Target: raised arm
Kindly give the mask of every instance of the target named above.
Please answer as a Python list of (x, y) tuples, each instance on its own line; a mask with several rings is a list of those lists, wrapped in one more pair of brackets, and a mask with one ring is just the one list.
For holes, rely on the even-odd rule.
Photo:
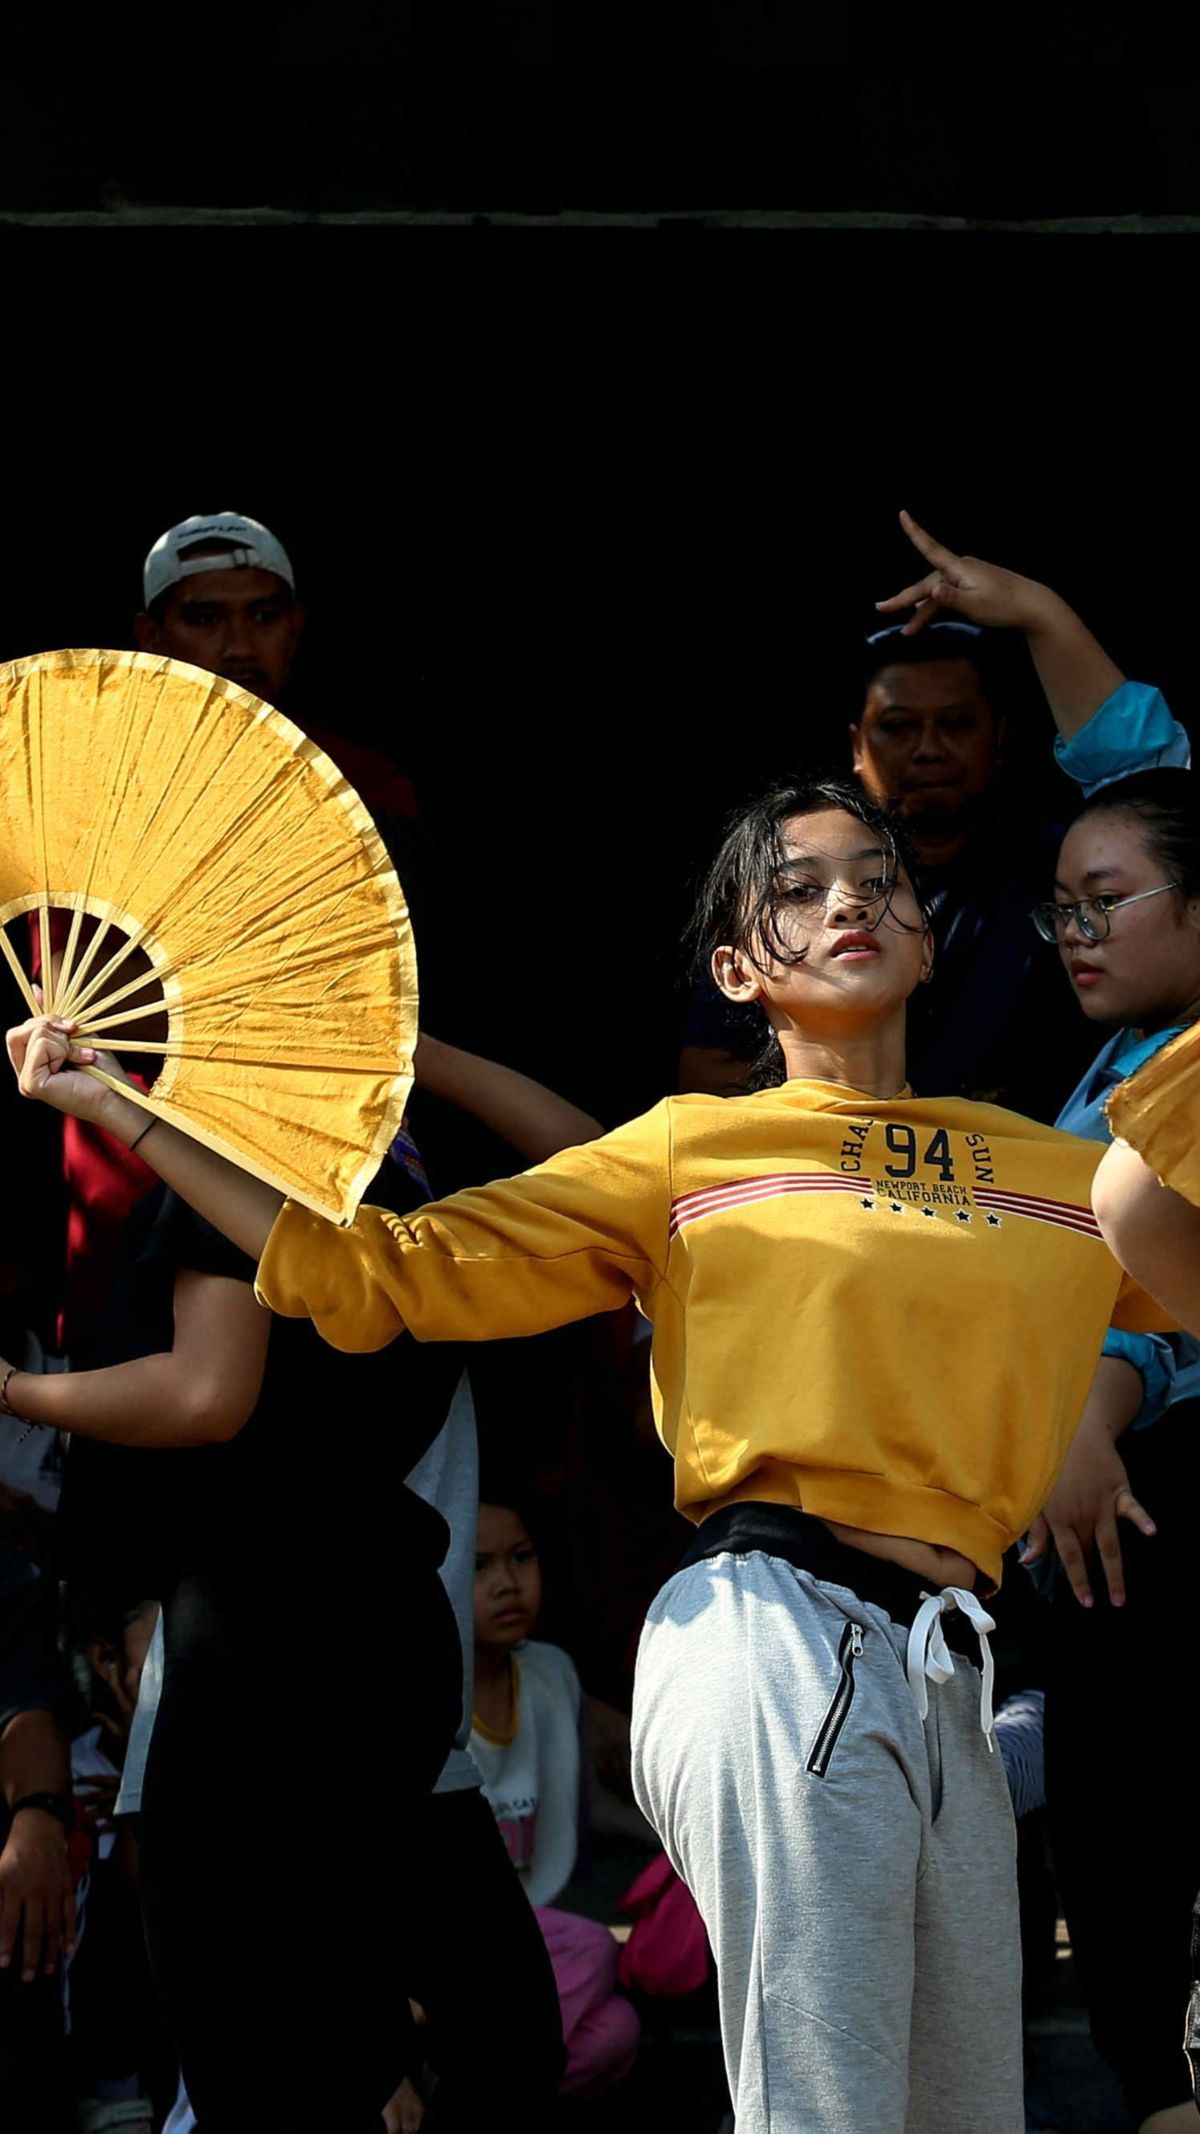
[(529, 1077), (499, 1063), (472, 1054), (422, 1033), (415, 1052), (414, 1065), (416, 1085), (468, 1112), (532, 1163), (542, 1161), (561, 1150), (599, 1137), (603, 1129), (593, 1117)]
[(958, 555), (933, 539), (905, 510), (899, 515), (906, 534), (931, 567), (924, 577), (875, 606), (886, 615), (910, 606), (916, 609), (903, 634), (916, 635), (937, 613), (948, 609), (983, 627), (1020, 629), (1026, 639), (1040, 682), (1061, 736), (1065, 741), (1081, 730), (1126, 678), (1070, 606), (1046, 585), (973, 557)]
[[(45, 1017), (32, 1019), (7, 1033), (8, 1054), (23, 1096), (45, 1102), (62, 1113), (87, 1120), (110, 1133), (127, 1147), (137, 1146), (141, 1158), (196, 1211), (257, 1262), (284, 1199), (280, 1193), (155, 1116), (147, 1123), (146, 1110), (79, 1069), (100, 1059), (96, 1049), (73, 1044), (74, 1022)], [(116, 1080), (126, 1079), (112, 1056), (104, 1055), (103, 1068)]]
[(174, 1293), (174, 1340), (171, 1350), (102, 1369), (42, 1375), (12, 1369), (0, 1358), (0, 1386), (4, 1386), (4, 1406), (25, 1420), (108, 1442), (141, 1447), (201, 1444), (229, 1440), (249, 1418), (258, 1400), (266, 1358), (271, 1316), (257, 1302), (250, 1282), (183, 1268), (176, 1278)]

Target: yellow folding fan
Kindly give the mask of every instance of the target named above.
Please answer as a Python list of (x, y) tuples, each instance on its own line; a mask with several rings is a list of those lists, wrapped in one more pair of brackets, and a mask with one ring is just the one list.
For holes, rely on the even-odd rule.
[(285, 717), (231, 684), (182, 663), (141, 653), (73, 649), (0, 666), (0, 946), (30, 1009), (36, 1008), (27, 972), (34, 938), (49, 1012), (78, 1019), (81, 1041), (110, 1048), (157, 1080), (139, 1103), (318, 1212), (347, 1223), (399, 1123), (411, 1082), (418, 1013), (415, 959), (403, 893), (371, 818), (332, 762)]
[(1200, 1201), (1200, 1024), (1193, 1024), (1155, 1054), (1114, 1090), (1105, 1107), (1112, 1132), (1137, 1150), (1152, 1170), (1170, 1187), (1198, 1206)]

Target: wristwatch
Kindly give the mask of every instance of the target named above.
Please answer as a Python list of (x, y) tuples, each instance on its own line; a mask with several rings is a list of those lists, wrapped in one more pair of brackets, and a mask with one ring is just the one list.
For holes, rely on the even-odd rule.
[(74, 1805), (70, 1796), (58, 1794), (50, 1791), (40, 1791), (24, 1795), (11, 1805), (8, 1811), (9, 1819), (14, 1819), (21, 1810), (32, 1808), (39, 1809), (57, 1819), (68, 1833), (74, 1826)]

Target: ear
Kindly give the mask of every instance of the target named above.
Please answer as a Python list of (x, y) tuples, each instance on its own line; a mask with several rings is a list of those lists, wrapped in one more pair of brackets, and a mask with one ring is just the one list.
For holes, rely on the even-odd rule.
[(86, 1648), (89, 1662), (95, 1674), (103, 1681), (110, 1682), (120, 1662), (121, 1657), (111, 1639), (104, 1636), (94, 1636), (87, 1639)]
[(762, 978), (741, 950), (724, 945), (713, 951), (710, 968), (714, 984), (727, 999), (740, 1005), (749, 1005), (762, 999)]
[(934, 965), (935, 951), (935, 941), (931, 930), (926, 928), (923, 939), (922, 958), (920, 977), (920, 983), (926, 983), (932, 978)]

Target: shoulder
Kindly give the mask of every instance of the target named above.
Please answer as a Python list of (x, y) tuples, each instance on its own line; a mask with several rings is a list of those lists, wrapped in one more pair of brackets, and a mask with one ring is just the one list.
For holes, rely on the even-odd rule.
[(551, 1644), (527, 1640), (517, 1650), (523, 1688), (531, 1686), (545, 1690), (559, 1699), (564, 1693), (569, 1697), (574, 1708), (578, 1709), (582, 1694), (578, 1675), (573, 1662), (565, 1651)]

